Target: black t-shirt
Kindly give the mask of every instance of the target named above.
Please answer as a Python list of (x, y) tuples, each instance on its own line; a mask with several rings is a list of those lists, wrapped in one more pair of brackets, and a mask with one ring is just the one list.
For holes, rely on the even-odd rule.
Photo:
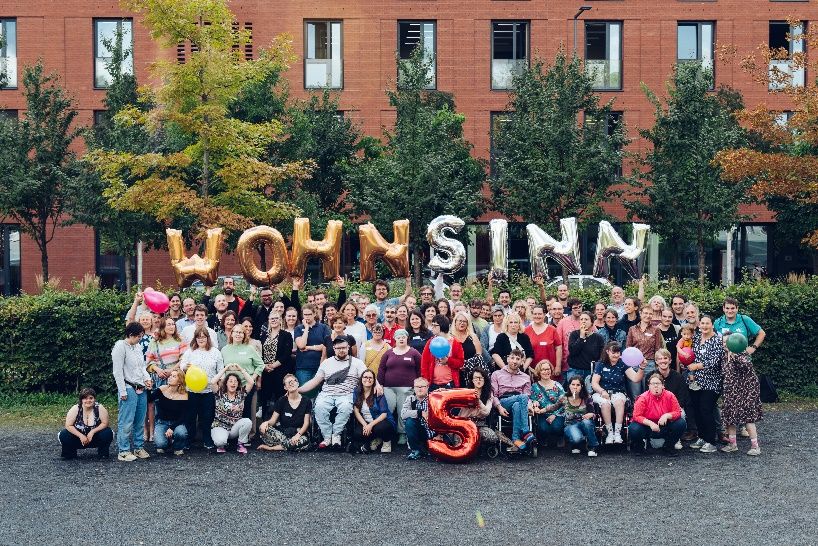
[(311, 411), (312, 405), (310, 399), (303, 395), (297, 408), (292, 408), (286, 394), (276, 401), (273, 411), (279, 415), (278, 426), (290, 437), (295, 431), (303, 426), (304, 422), (304, 416)]
[(409, 336), (408, 345), (415, 349), (422, 354), (428, 341), (432, 336), (428, 329), (424, 334), (409, 332)]
[(661, 328), (656, 328), (661, 334), (665, 342), (666, 348), (671, 354), (671, 364), (675, 366), (677, 355), (677, 347), (676, 345), (679, 339), (674, 325), (671, 325), (667, 331), (663, 331)]
[(624, 315), (618, 322), (616, 326), (617, 328), (622, 330), (627, 333), (632, 326), (639, 324), (641, 320), (638, 313), (637, 314), (635, 320), (630, 320), (627, 315)]

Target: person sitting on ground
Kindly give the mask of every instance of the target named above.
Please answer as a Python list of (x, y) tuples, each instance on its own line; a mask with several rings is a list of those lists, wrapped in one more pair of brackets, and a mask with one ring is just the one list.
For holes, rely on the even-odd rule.
[(561, 384), (553, 380), (553, 364), (547, 360), (543, 360), (537, 363), (533, 374), (537, 382), (532, 385), (530, 397), (533, 403), (532, 411), (537, 417), (537, 427), (540, 444), (549, 445), (553, 439), (562, 439), (564, 427), (564, 413), (563, 408), (566, 399), (564, 390)]
[[(315, 401), (315, 418), (323, 437), (322, 441), (318, 444), (319, 449), (334, 448), (339, 450), (342, 446), (342, 434), (353, 411), (353, 392), (359, 381), (360, 377), (367, 368), (362, 361), (349, 355), (350, 345), (346, 338), (339, 336), (333, 341), (334, 356), (321, 362), (313, 378), (298, 389), (301, 394), (306, 393), (320, 386), (323, 386)], [(330, 420), (330, 412), (335, 407), (337, 411), (334, 422)]]
[(143, 353), (139, 343), (144, 333), (143, 325), (132, 321), (125, 327), (125, 338), (117, 341), (112, 350), (113, 374), (119, 395), (117, 428), (118, 460), (122, 462), (132, 462), (138, 458), (147, 460), (150, 456), (144, 448), (144, 423), (147, 411), (147, 391), (152, 388), (152, 381), (146, 369)]
[[(254, 383), (251, 375), (239, 364), (228, 364), (213, 380), (218, 393), (215, 406), (215, 417), (212, 425), (211, 434), (217, 453), (225, 453), (227, 444), (230, 439), (237, 439), (237, 453), (246, 454), (252, 424), (249, 418), (243, 417), (246, 395), (252, 390)], [(244, 390), (240, 389), (242, 381), (246, 384)], [(243, 380), (238, 379), (243, 376)]]
[(665, 380), (661, 373), (656, 372), (648, 379), (648, 390), (639, 396), (635, 402), (632, 419), (628, 429), (628, 433), (631, 445), (631, 452), (638, 454), (645, 454), (645, 440), (656, 439), (660, 438), (664, 440), (663, 450), (666, 455), (674, 457), (678, 454), (674, 446), (680, 439), (686, 428), (686, 423), (682, 415), (682, 411), (676, 396), (665, 388)]
[(287, 393), (276, 400), (271, 418), (260, 424), (259, 428), (262, 444), (258, 446), (258, 450), (275, 451), (299, 451), (305, 449), (309, 444), (309, 437), (307, 433), (310, 425), (312, 406), (311, 400), (298, 392), (299, 384), (295, 374), (289, 373), (283, 377), (284, 389)]
[(428, 455), (428, 440), (437, 435), (428, 427), (428, 401), (429, 381), (423, 376), (416, 378), (413, 385), (413, 394), (407, 397), (401, 409), (401, 417), (404, 421), (408, 445), (410, 450), (407, 459), (416, 460)]
[(353, 394), (353, 413), (355, 420), (353, 424), (353, 453), (357, 450), (363, 453), (375, 451), (381, 443), (381, 453), (390, 453), (392, 449), (392, 442), (396, 435), (396, 424), (392, 413), (389, 409), (385, 396), (375, 394), (376, 377), (373, 371), (367, 369), (361, 374), (358, 385)]
[(568, 387), (569, 391), (563, 406), (565, 419), (564, 435), (572, 449), (572, 454), (580, 454), (580, 447), (584, 439), (587, 446), (587, 456), (592, 457), (597, 457), (596, 448), (598, 444), (593, 420), (595, 415), (583, 381), (579, 376), (573, 376), (569, 381)]
[(492, 373), (491, 380), (494, 406), (502, 417), (511, 418), (513, 427), (512, 434), (513, 450), (519, 451), (528, 449), (536, 440), (534, 436), (529, 429), (529, 411), (532, 407), (531, 395), (531, 381), (529, 375), (521, 370), (522, 362), (526, 355), (519, 349), (513, 349), (508, 356), (506, 366)]
[(159, 416), (156, 420), (154, 432), (155, 444), (157, 453), (161, 454), (172, 447), (176, 456), (184, 455), (184, 450), (187, 445), (187, 432), (186, 423), (189, 397), (185, 384), (185, 372), (180, 369), (175, 369), (170, 374), (165, 384), (159, 387), (155, 401)]
[[(644, 375), (644, 369), (647, 363), (643, 361), (637, 369), (626, 366), (620, 359), (622, 350), (618, 342), (609, 342), (605, 347), (601, 361), (596, 363), (592, 378), (593, 402), (600, 406), (604, 424), (607, 430), (605, 444), (622, 444), (621, 431), (625, 416), (626, 390), (626, 379), (635, 382), (640, 382)], [(616, 423), (614, 427), (611, 413), (611, 405), (614, 409)]]
[(109, 415), (107, 409), (101, 404), (97, 402), (95, 390), (87, 387), (80, 392), (78, 404), (71, 407), (65, 418), (65, 426), (58, 435), (61, 446), (61, 456), (65, 459), (76, 459), (78, 449), (97, 448), (97, 457), (102, 458), (108, 458), (110, 445), (113, 439), (113, 433), (108, 425)]
[(486, 444), (494, 444), (498, 443), (498, 436), (495, 430), (489, 426), (487, 420), (491, 412), (493, 400), (489, 376), (483, 369), (477, 368), (472, 371), (470, 381), (473, 386), (476, 395), (478, 399), (478, 403), (476, 407), (468, 408), (461, 408), (458, 417), (465, 419), (470, 419), (474, 421), (478, 428), (481, 443)]

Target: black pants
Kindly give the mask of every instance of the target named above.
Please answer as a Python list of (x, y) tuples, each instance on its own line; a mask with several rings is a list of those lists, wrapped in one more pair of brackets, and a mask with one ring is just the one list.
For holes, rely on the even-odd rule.
[(395, 427), (390, 423), (388, 419), (385, 419), (374, 426), (370, 435), (366, 437), (363, 433), (363, 427), (352, 415), (351, 419), (355, 420), (353, 427), (353, 441), (356, 446), (364, 445), (379, 437), (383, 442), (391, 442), (395, 437)]
[(194, 393), (189, 393), (187, 428), (188, 432), (188, 445), (185, 447), (189, 448), (195, 439), (198, 420), (198, 429), (200, 432), (203, 445), (207, 448), (213, 448), (214, 446), (210, 432), (213, 421), (215, 417), (215, 397), (213, 393)]
[(716, 404), (719, 394), (718, 392), (705, 390), (690, 391), (691, 399), (694, 410), (695, 420), (698, 427), (698, 436), (706, 442), (716, 445), (717, 440), (717, 425), (715, 416)]
[(110, 445), (113, 439), (113, 431), (107, 427), (93, 434), (90, 444), (83, 446), (78, 437), (72, 434), (66, 429), (61, 430), (58, 437), (62, 447), (61, 456), (66, 459), (72, 459), (76, 457), (78, 449), (97, 448), (97, 455), (100, 457), (108, 457)]

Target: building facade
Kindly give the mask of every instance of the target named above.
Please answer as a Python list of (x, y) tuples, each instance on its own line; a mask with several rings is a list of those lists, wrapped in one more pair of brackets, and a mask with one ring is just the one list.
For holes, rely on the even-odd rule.
[[(289, 34), (298, 59), (286, 73), (293, 96), (305, 96), (313, 89), (328, 87), (338, 90), (341, 108), (366, 133), (377, 136), (395, 121), (384, 91), (398, 80), (397, 56), (405, 59), (418, 44), (434, 59), (431, 88), (453, 93), (458, 110), (466, 115), (465, 136), (475, 145), (474, 154), (490, 158), (492, 128), (508, 109), (511, 76), (534, 58), (551, 59), (560, 48), (583, 57), (603, 101), (613, 100), (616, 122), (625, 122), (635, 150), (640, 146), (636, 130), (651, 126), (654, 112), (640, 87), (642, 83), (661, 93), (676, 62), (700, 62), (713, 69), (716, 87), (725, 84), (743, 91), (746, 106), (765, 103), (785, 114), (793, 108), (788, 98), (755, 83), (738, 65), (740, 58), (762, 46), (783, 47), (796, 54), (806, 46), (797, 37), (818, 15), (815, 1), (731, 0), (694, 1), (678, 0), (587, 0), (583, 2), (547, 2), (538, 0), (280, 0), (273, 2), (236, 0), (230, 4), (239, 26), (252, 32), (252, 43), (244, 52), (251, 59), (278, 34)], [(0, 91), (0, 107), (5, 115), (20, 116), (24, 107), (21, 78), (23, 67), (42, 59), (47, 69), (58, 72), (78, 105), (80, 124), (91, 125), (101, 110), (106, 87), (106, 39), (119, 29), (133, 44), (132, 67), (141, 83), (151, 81), (150, 64), (159, 57), (183, 62), (190, 53), (190, 44), (163, 51), (151, 39), (137, 16), (124, 10), (114, 1), (65, 0), (61, 2), (6, 0), (0, 6), (0, 31), (5, 44), (0, 51), (0, 67), (5, 67), (9, 84)], [(749, 207), (744, 211), (753, 219), (736, 230), (731, 243), (736, 255), (735, 269), (763, 266), (772, 274), (807, 268), (795, 244), (774, 244), (774, 217), (762, 207)], [(81, 226), (60, 228), (50, 248), (50, 272), (66, 281), (94, 271), (109, 285), (122, 281), (124, 262), (116, 256), (101, 255), (93, 229)], [(11, 223), (0, 227), (0, 289), (5, 293), (36, 290), (35, 275), (40, 272), (40, 256), (35, 244)], [(488, 262), (487, 214), (469, 232), (469, 273), (479, 273)], [(148, 252), (144, 259), (143, 280), (172, 284), (172, 275), (165, 252)], [(524, 272), (527, 253), (523, 225), (511, 225), (510, 257)], [(726, 232), (707, 255), (712, 279), (721, 279)], [(665, 273), (670, 261), (657, 240), (652, 243), (652, 272)], [(814, 75), (790, 69), (788, 60), (776, 61), (778, 68), (792, 73), (792, 83), (801, 85)], [(595, 233), (583, 234), (583, 261), (591, 262)], [(352, 267), (357, 244), (352, 239), (345, 249), (346, 268)], [(222, 274), (238, 273), (237, 263), (229, 256), (222, 264)], [(695, 270), (695, 255), (679, 257), (685, 271)], [(610, 203), (609, 213), (624, 220), (622, 204)]]

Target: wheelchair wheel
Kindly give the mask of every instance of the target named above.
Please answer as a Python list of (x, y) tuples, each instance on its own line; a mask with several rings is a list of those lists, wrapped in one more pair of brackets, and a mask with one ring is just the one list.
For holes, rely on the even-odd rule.
[(538, 456), (538, 446), (536, 445), (532, 445), (530, 449), (530, 454), (532, 458), (537, 458)]
[(493, 445), (486, 448), (486, 456), (490, 458), (491, 459), (493, 459), (498, 457), (500, 453), (499, 447), (495, 445)]

